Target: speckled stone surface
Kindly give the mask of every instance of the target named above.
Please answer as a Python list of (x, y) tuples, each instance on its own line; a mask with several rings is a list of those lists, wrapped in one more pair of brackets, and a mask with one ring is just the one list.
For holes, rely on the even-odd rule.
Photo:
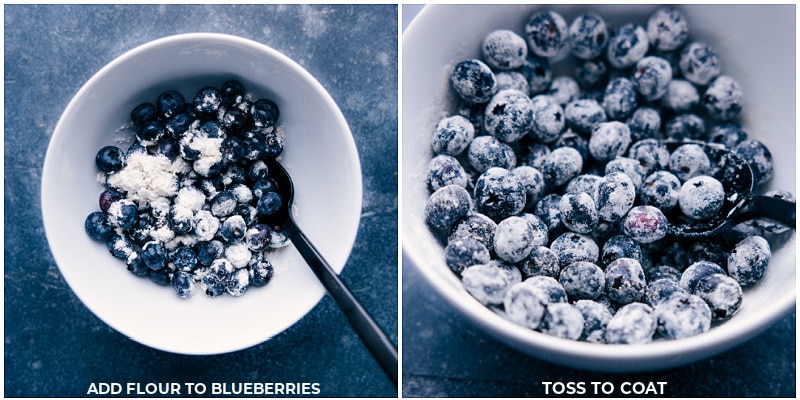
[(49, 250), (42, 223), (39, 192), (42, 167), (48, 142), (62, 111), (79, 88), (101, 67), (126, 51), (151, 40), (174, 34), (202, 31), (232, 34), (264, 43), (294, 59), (316, 77), (338, 103), (354, 135), (362, 164), (364, 191), (362, 217), (355, 246), (341, 276), (394, 343), (398, 342), (397, 175), (397, 5), (302, 5), (296, 6), (258, 5), (98, 5), (6, 5), (5, 10), (5, 135), (4, 139), (5, 377), (5, 397), (85, 397), (91, 382), (200, 382), (210, 386), (212, 382), (317, 382), (322, 397), (397, 397), (397, 391), (365, 348), (331, 298), (327, 296), (302, 320), (272, 340), (245, 350), (217, 356), (185, 356), (158, 351), (129, 340), (95, 317), (77, 298), (63, 280)]

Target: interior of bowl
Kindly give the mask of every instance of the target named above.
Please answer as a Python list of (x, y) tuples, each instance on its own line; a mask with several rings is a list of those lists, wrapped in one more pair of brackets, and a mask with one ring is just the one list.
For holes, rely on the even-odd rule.
[[(794, 307), (796, 295), (795, 280), (796, 245), (794, 231), (774, 252), (765, 277), (759, 284), (746, 290), (744, 302), (737, 315), (704, 334), (687, 339), (624, 347), (570, 341), (548, 336), (516, 325), (502, 318), (472, 298), (444, 262), (443, 249), (427, 229), (422, 216), (428, 193), (425, 181), (429, 161), (433, 155), (430, 144), (433, 129), (440, 119), (453, 114), (455, 94), (449, 86), (449, 75), (455, 64), (465, 59), (479, 57), (482, 38), (495, 29), (511, 29), (521, 33), (529, 16), (541, 6), (529, 5), (477, 6), (434, 5), (426, 7), (410, 24), (403, 37), (403, 138), (402, 142), (403, 194), (403, 253), (451, 304), (473, 322), (501, 341), (531, 355), (574, 367), (608, 371), (632, 371), (672, 367), (719, 353), (756, 335)], [(784, 189), (796, 194), (795, 135), (795, 75), (794, 6), (708, 6), (680, 5), (690, 24), (690, 40), (704, 40), (713, 45), (720, 55), (723, 73), (738, 79), (745, 94), (742, 123), (750, 137), (764, 142), (772, 152), (775, 164), (775, 174), (765, 189)], [(644, 24), (657, 5), (561, 5), (546, 7), (561, 13), (569, 24), (580, 12), (597, 11), (610, 26), (629, 21)]]
[(265, 287), (249, 289), (242, 297), (225, 296), (210, 298), (199, 292), (187, 300), (178, 298), (172, 288), (159, 286), (145, 278), (138, 278), (126, 270), (125, 263), (110, 254), (105, 244), (91, 240), (84, 231), (84, 221), (88, 213), (99, 210), (98, 197), (103, 188), (97, 181), (98, 171), (93, 159), (101, 147), (112, 144), (125, 148), (131, 143), (132, 131), (127, 128), (132, 108), (144, 101), (154, 102), (159, 94), (169, 89), (178, 90), (189, 100), (204, 86), (218, 86), (228, 79), (237, 78), (255, 98), (270, 98), (279, 105), (281, 113), (278, 123), (285, 133), (285, 148), (280, 160), (292, 176), (295, 187), (295, 214), (297, 223), (336, 271), (341, 271), (353, 246), (361, 213), (361, 171), (355, 144), (343, 115), (329, 94), (308, 72), (284, 55), (259, 43), (232, 36), (213, 34), (187, 34), (164, 38), (141, 46), (121, 56), (102, 69), (82, 87), (64, 112), (51, 138), (44, 165), (42, 184), (42, 208), (47, 237), (57, 264), (71, 288), (89, 309), (116, 330), (145, 345), (172, 352), (188, 354), (213, 354), (234, 351), (260, 343), (278, 334), (305, 315), (323, 297), (324, 289), (292, 245), (275, 251), (269, 255), (276, 271), (273, 280)]

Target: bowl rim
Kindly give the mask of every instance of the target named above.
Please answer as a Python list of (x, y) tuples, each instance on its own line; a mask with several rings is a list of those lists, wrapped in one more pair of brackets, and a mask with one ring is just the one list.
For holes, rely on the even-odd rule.
[[(599, 344), (567, 340), (547, 335), (516, 324), (502, 317), (467, 294), (465, 290), (455, 287), (450, 276), (444, 276), (448, 271), (425, 267), (428, 262), (424, 249), (409, 244), (419, 242), (418, 232), (410, 228), (414, 223), (405, 212), (403, 225), (403, 256), (438, 293), (448, 303), (473, 324), (502, 343), (529, 355), (568, 366), (605, 372), (631, 372), (664, 369), (694, 362), (734, 347), (758, 335), (796, 307), (796, 287), (775, 299), (776, 306), (767, 313), (758, 313), (748, 317), (748, 322), (739, 324), (728, 321), (700, 335), (673, 341), (660, 340), (649, 343), (632, 345), (619, 345)], [(409, 24), (403, 35), (403, 45), (418, 43), (424, 35), (419, 30), (436, 14), (444, 13), (449, 5), (428, 4), (424, 7)], [(480, 8), (479, 4), (470, 6)], [(404, 130), (411, 129), (405, 125)]]
[(139, 44), (119, 54), (92, 75), (73, 95), (61, 114), (53, 130), (49, 140), (43, 164), (39, 190), (41, 211), (46, 240), (59, 272), (75, 295), (90, 312), (116, 331), (139, 343), (152, 348), (173, 353), (195, 355), (208, 355), (229, 353), (251, 347), (265, 342), (291, 327), (313, 310), (326, 293), (321, 285), (308, 294), (313, 300), (311, 306), (290, 321), (284, 322), (281, 328), (258, 337), (251, 337), (249, 341), (240, 341), (235, 343), (215, 344), (212, 349), (192, 348), (176, 348), (162, 345), (154, 340), (141, 338), (101, 317), (90, 304), (82, 293), (75, 290), (73, 272), (64, 273), (63, 256), (54, 250), (53, 241), (58, 240), (54, 235), (52, 225), (58, 224), (58, 218), (51, 203), (57, 199), (47, 195), (56, 170), (53, 147), (58, 138), (66, 134), (63, 130), (63, 124), (66, 117), (74, 113), (79, 106), (77, 100), (83, 97), (111, 71), (128, 62), (156, 48), (183, 43), (209, 41), (215, 44), (256, 50), (264, 54), (297, 75), (299, 81), (308, 86), (330, 111), (330, 115), (342, 137), (341, 144), (347, 164), (352, 167), (354, 172), (348, 179), (352, 185), (352, 191), (345, 196), (355, 213), (352, 229), (340, 232), (341, 247), (345, 248), (343, 262), (330, 265), (337, 273), (341, 273), (352, 253), (360, 225), (360, 215), (363, 205), (362, 166), (353, 134), (339, 106), (330, 94), (315, 77), (297, 62), (279, 51), (263, 43), (231, 34), (208, 32), (190, 32), (165, 36)]

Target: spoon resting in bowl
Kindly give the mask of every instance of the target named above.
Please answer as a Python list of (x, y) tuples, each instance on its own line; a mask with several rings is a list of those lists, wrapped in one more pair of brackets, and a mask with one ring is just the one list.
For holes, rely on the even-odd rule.
[(291, 210), (294, 197), (294, 187), (291, 177), (284, 167), (276, 159), (266, 161), (269, 177), (275, 180), (278, 193), (282, 199), (281, 207), (274, 213), (268, 216), (259, 216), (261, 222), (277, 228), (287, 235), (317, 277), (344, 313), (361, 339), (396, 387), (398, 369), (397, 364), (397, 350), (385, 334), (345, 285), (323, 257), (301, 230), (294, 220)]
[(668, 232), (676, 237), (697, 239), (709, 237), (725, 232), (739, 223), (755, 218), (769, 218), (794, 229), (796, 224), (796, 203), (768, 196), (754, 194), (753, 189), (755, 180), (751, 167), (741, 156), (723, 147), (699, 141), (664, 141), (663, 143), (671, 153), (681, 145), (694, 144), (702, 148), (711, 163), (711, 175), (721, 183), (725, 191), (725, 197), (721, 209), (710, 218), (701, 220), (693, 219), (685, 215), (677, 208), (666, 214), (669, 223)]

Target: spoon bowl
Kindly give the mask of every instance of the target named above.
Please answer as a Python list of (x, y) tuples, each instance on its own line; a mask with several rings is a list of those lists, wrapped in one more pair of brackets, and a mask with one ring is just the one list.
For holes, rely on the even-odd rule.
[(725, 192), (724, 200), (720, 209), (714, 216), (702, 220), (692, 219), (681, 212), (680, 208), (676, 207), (666, 215), (669, 222), (668, 232), (676, 237), (696, 239), (705, 238), (722, 233), (739, 223), (753, 218), (762, 217), (770, 218), (793, 228), (795, 227), (795, 203), (767, 196), (753, 195), (754, 177), (752, 169), (744, 158), (721, 145), (697, 141), (663, 141), (670, 153), (682, 145), (693, 144), (702, 147), (711, 164), (711, 169), (708, 174), (718, 180), (722, 185)]

